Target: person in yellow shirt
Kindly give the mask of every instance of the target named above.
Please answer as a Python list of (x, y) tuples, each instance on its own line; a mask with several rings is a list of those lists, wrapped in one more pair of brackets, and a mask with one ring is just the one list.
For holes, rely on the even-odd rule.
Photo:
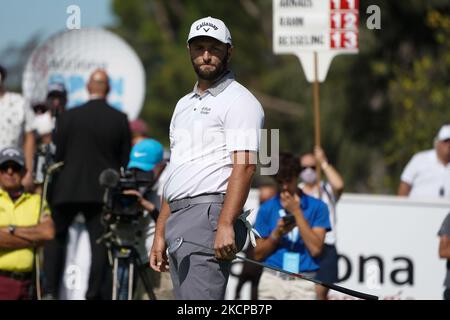
[(34, 248), (43, 244), (44, 241), (51, 240), (54, 236), (54, 226), (46, 204), (40, 215), (40, 195), (25, 192), (21, 182), (26, 172), (24, 157), (22, 151), (14, 147), (7, 147), (0, 151), (0, 300), (21, 300), (30, 298), (31, 281), (34, 259)]

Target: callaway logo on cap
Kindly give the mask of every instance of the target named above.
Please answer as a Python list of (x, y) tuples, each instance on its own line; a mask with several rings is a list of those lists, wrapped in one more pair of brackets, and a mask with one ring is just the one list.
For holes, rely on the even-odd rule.
[(20, 165), (24, 167), (24, 156), (22, 152), (18, 149), (14, 147), (9, 147), (2, 149), (0, 152), (0, 164), (2, 164), (9, 161), (15, 162)]
[(218, 19), (209, 16), (198, 20), (194, 22), (191, 26), (187, 41), (189, 43), (193, 38), (202, 36), (206, 36), (214, 38), (218, 40), (223, 43), (227, 44), (232, 45), (232, 40), (231, 35), (229, 31), (224, 22)]

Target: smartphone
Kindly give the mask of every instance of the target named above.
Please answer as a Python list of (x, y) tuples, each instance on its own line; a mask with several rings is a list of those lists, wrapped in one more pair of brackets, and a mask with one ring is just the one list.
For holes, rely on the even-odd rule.
[(282, 218), (286, 226), (287, 225), (292, 224), (296, 222), (295, 219), (295, 218), (292, 214), (288, 214), (282, 217)]

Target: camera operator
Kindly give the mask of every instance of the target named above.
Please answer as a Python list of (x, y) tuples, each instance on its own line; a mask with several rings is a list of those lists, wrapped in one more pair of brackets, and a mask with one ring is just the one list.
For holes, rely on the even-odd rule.
[[(172, 288), (170, 277), (165, 277), (151, 269), (148, 262), (148, 253), (152, 244), (154, 231), (160, 203), (157, 194), (153, 189), (164, 167), (163, 154), (163, 147), (157, 140), (146, 138), (141, 140), (133, 146), (130, 156), (130, 161), (128, 165), (129, 174), (135, 177), (138, 185), (136, 189), (126, 189), (122, 193), (129, 196), (134, 196), (142, 211), (139, 215), (137, 223), (120, 223), (114, 227), (116, 231), (116, 239), (123, 237), (121, 240), (127, 239), (124, 243), (131, 241), (135, 244), (135, 248), (143, 265), (136, 266), (145, 277), (150, 281), (157, 299), (173, 299)], [(135, 299), (148, 299), (142, 283), (139, 281), (134, 292)], [(126, 272), (125, 265), (119, 264), (118, 268), (119, 278), (129, 278)], [(146, 175), (152, 179), (150, 183), (140, 185), (139, 178)], [(119, 291), (119, 299), (126, 297), (125, 292), (127, 289), (122, 282)]]

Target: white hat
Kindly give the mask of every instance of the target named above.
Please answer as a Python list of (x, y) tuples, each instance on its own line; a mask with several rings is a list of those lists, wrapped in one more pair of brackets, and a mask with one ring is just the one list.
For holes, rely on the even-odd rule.
[(187, 41), (189, 43), (191, 39), (201, 36), (205, 36), (214, 38), (218, 40), (223, 43), (227, 44), (232, 45), (232, 40), (231, 35), (229, 31), (224, 22), (218, 19), (207, 16), (209, 17), (202, 18), (194, 22), (191, 26)]
[(446, 124), (448, 125), (443, 125), (439, 131), (437, 138), (438, 141), (443, 141), (449, 139), (450, 139), (450, 125)]

